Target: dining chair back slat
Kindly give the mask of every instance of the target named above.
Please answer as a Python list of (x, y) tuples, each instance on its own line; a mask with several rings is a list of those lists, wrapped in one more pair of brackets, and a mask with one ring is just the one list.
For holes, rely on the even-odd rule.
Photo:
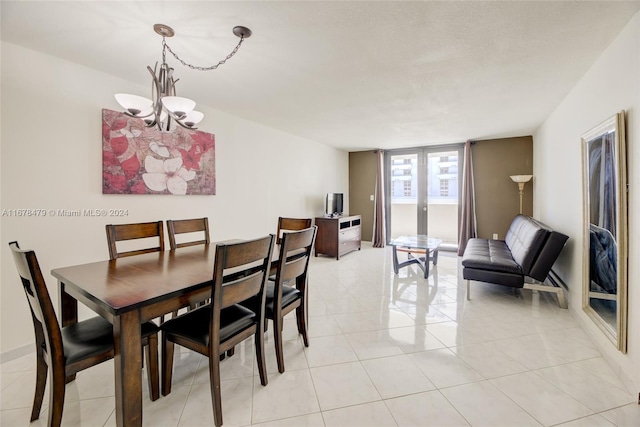
[[(169, 237), (170, 247), (172, 251), (178, 248), (203, 244), (210, 244), (210, 238), (208, 218), (204, 217), (205, 218), (199, 218), (180, 220), (166, 220)], [(175, 236), (179, 234), (196, 233), (201, 231), (204, 235), (202, 239), (198, 240), (183, 242), (178, 243)]]
[(222, 295), (221, 308), (225, 308), (243, 301), (252, 296), (260, 294), (263, 283), (263, 275), (262, 270), (231, 282), (224, 283), (222, 290)]
[[(110, 224), (106, 225), (106, 232), (110, 259), (114, 259), (147, 253), (156, 252), (162, 252), (164, 249), (164, 229), (162, 220), (157, 222), (122, 224)], [(132, 240), (144, 239), (147, 238), (157, 238), (157, 245), (140, 249), (122, 251), (118, 251), (116, 242)]]
[(279, 217), (278, 220), (277, 231), (276, 235), (277, 237), (276, 244), (281, 244), (282, 238), (282, 233), (289, 231), (297, 231), (305, 229), (310, 228), (312, 223), (312, 218), (295, 218)]
[[(272, 244), (267, 238), (256, 241), (242, 242), (231, 244), (217, 244), (216, 257), (221, 256), (225, 260), (220, 260), (221, 264), (216, 264), (217, 267), (221, 267), (225, 270), (236, 268), (240, 266), (252, 263), (261, 263), (264, 259), (263, 254), (268, 251)], [(222, 279), (224, 270), (214, 271), (214, 274), (220, 274)]]
[(297, 258), (293, 257), (293, 259), (285, 261), (286, 267), (281, 274), (281, 281), (284, 283), (290, 282), (292, 280), (304, 274), (307, 267), (308, 261), (306, 257), (302, 256)]

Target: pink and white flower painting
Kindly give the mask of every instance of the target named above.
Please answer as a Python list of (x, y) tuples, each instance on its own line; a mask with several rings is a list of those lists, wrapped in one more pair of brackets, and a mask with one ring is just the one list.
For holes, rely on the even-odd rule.
[(103, 135), (102, 139), (103, 155), (103, 194), (157, 194), (180, 195), (215, 195), (216, 186), (215, 173), (215, 135), (201, 131), (185, 129), (178, 126), (169, 132), (163, 132), (154, 127), (149, 129), (142, 120), (130, 117), (120, 112), (103, 109)]

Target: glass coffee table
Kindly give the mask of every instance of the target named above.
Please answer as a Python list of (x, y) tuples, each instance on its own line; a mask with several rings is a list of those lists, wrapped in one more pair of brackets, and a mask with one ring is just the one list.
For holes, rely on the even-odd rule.
[[(438, 249), (443, 240), (431, 238), (425, 235), (415, 235), (413, 236), (400, 236), (391, 240), (388, 244), (393, 247), (393, 263), (395, 275), (397, 274), (400, 268), (413, 264), (417, 264), (423, 270), (425, 280), (429, 275), (429, 262), (431, 261), (434, 266), (437, 265)], [(401, 263), (398, 260), (398, 252), (406, 252), (408, 259)]]

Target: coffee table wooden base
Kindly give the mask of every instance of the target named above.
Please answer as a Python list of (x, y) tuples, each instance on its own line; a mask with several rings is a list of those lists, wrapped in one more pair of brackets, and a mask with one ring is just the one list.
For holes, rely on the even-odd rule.
[[(425, 279), (427, 279), (429, 275), (429, 261), (431, 261), (435, 267), (437, 265), (438, 249), (431, 250), (429, 249), (422, 249), (393, 246), (393, 259), (394, 273), (398, 274), (399, 269), (413, 264), (417, 264), (423, 270)], [(407, 252), (408, 260), (401, 263), (398, 260), (397, 252)], [(423, 256), (414, 257), (413, 254), (420, 254)]]

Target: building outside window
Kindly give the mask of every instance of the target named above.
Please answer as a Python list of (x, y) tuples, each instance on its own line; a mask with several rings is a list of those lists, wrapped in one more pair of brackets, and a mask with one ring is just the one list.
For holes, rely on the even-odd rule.
[[(420, 184), (426, 186), (429, 203), (442, 203), (446, 204), (457, 203), (458, 193), (458, 158), (456, 153), (449, 153), (443, 155), (439, 153), (428, 154), (427, 181)], [(396, 155), (392, 158), (390, 174), (391, 178), (391, 203), (410, 204), (417, 203), (418, 189), (418, 155), (413, 153), (404, 155)]]
[(412, 188), (411, 181), (403, 181), (403, 186), (404, 194), (402, 194), (406, 197), (409, 197), (413, 194), (411, 192)]
[(417, 199), (417, 156), (413, 154), (394, 156), (391, 165), (391, 198), (394, 203), (415, 203)]
[(449, 193), (449, 180), (440, 180), (440, 196), (443, 197), (448, 197)]

